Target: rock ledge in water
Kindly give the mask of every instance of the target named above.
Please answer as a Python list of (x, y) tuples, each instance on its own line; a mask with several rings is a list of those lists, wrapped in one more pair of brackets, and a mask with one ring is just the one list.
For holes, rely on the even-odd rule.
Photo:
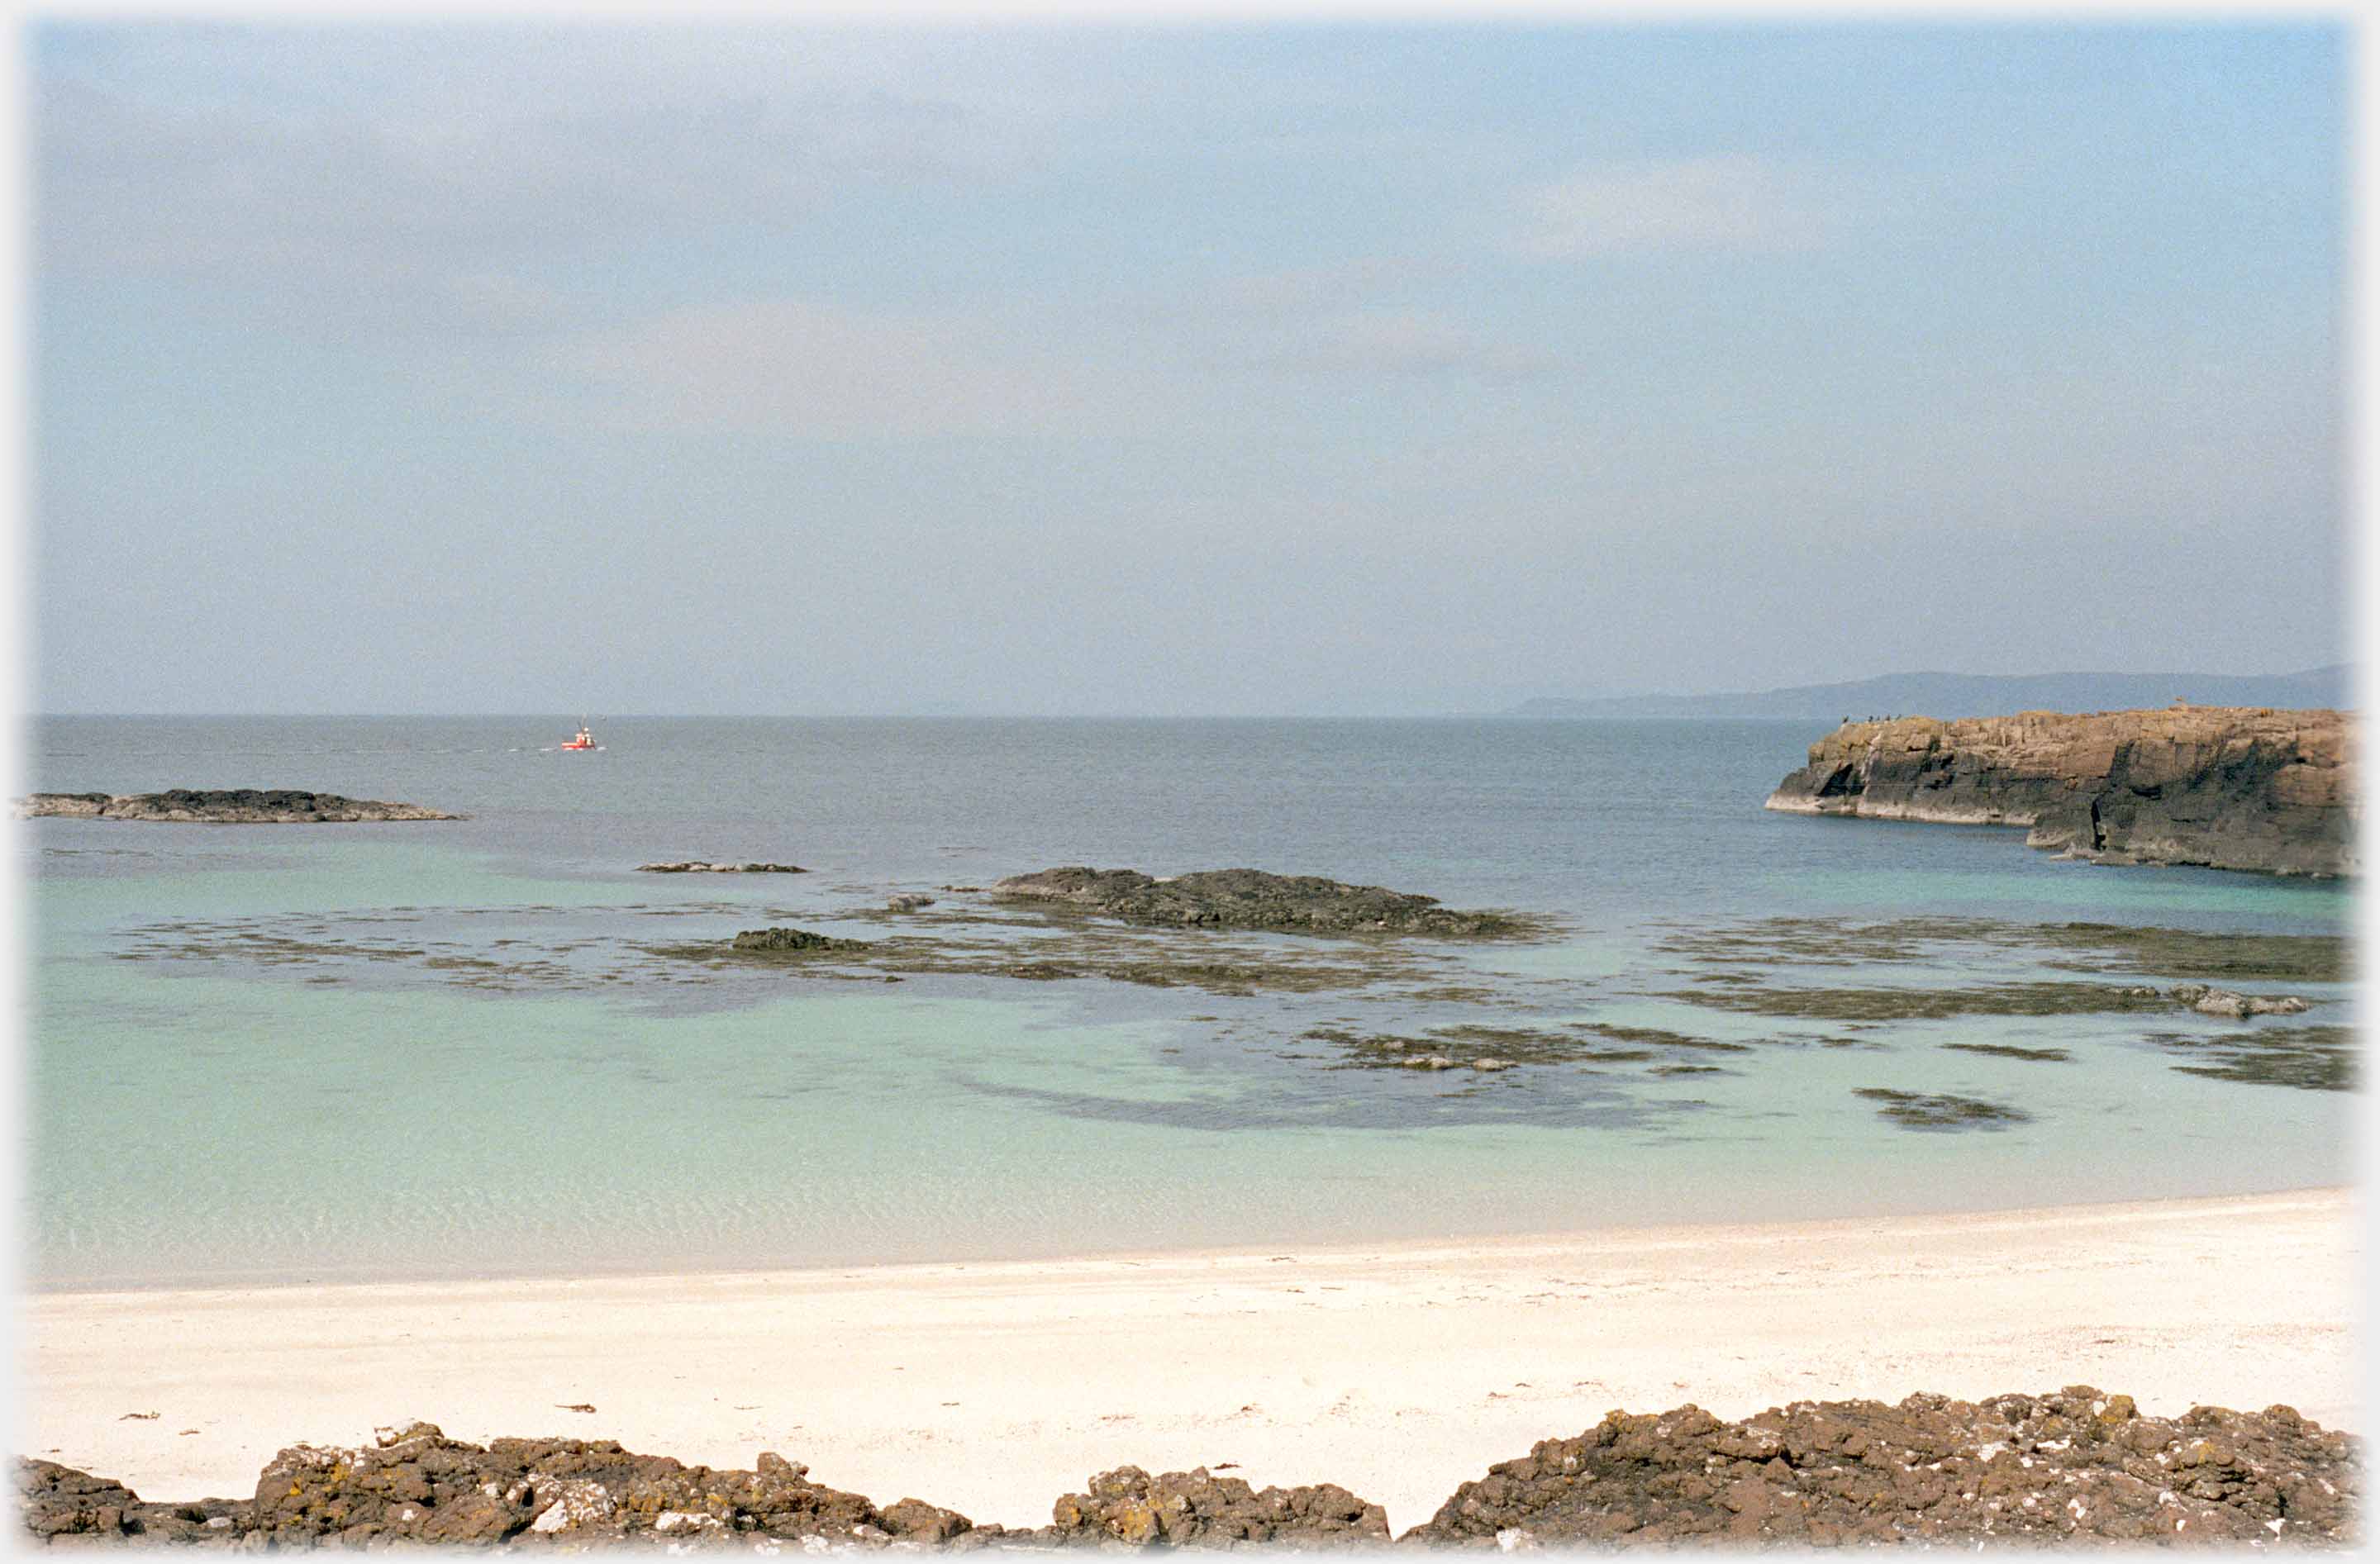
[(753, 862), (735, 863), (686, 860), (653, 862), (637, 866), (637, 872), (665, 873), (757, 873), (798, 874), (809, 872), (801, 867), (789, 864)]
[(1243, 868), (1195, 872), (1160, 879), (1135, 870), (1063, 867), (1005, 879), (990, 887), (996, 900), (1043, 902), (1138, 924), (1322, 934), (1387, 933), (1457, 937), (1515, 936), (1532, 931), (1528, 920), (1500, 912), (1451, 910), (1439, 906), (1434, 898), (1311, 877), (1292, 877)]
[(65, 817), (188, 823), (330, 823), (461, 819), (467, 818), (415, 805), (358, 799), (302, 790), (278, 789), (196, 790), (174, 789), (158, 794), (130, 794), (37, 793), (17, 802), (18, 818)]
[(732, 948), (736, 951), (765, 953), (848, 951), (861, 951), (868, 948), (871, 942), (836, 938), (789, 927), (772, 927), (761, 929), (738, 932), (733, 939)]
[(1786, 776), (1766, 803), (1771, 810), (1895, 819), (2029, 827), (2028, 844), (2101, 863), (2182, 865), (2324, 877), (2357, 873), (2355, 738), (2352, 716), (2338, 711), (2179, 706), (2166, 709), (2070, 714), (2041, 712), (1948, 721), (1920, 717), (1848, 723), (1809, 747), (1806, 766)]

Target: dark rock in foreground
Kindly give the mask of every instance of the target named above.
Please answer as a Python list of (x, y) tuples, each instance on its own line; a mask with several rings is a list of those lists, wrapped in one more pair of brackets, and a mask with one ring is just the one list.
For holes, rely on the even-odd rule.
[(758, 873), (798, 874), (809, 872), (795, 865), (759, 862), (733, 863), (688, 860), (654, 862), (638, 865), (636, 872), (666, 873)]
[(497, 1439), (485, 1448), (448, 1439), (432, 1425), (418, 1424), (382, 1433), (375, 1448), (345, 1449), (298, 1445), (283, 1450), (261, 1471), (252, 1500), (145, 1506), (127, 1491), (48, 1462), (23, 1462), (19, 1472), (27, 1525), (36, 1536), (195, 1542), (260, 1547), (386, 1546), (398, 1541), (452, 1546), (672, 1544), (730, 1533), (879, 1546), (900, 1536), (939, 1542), (974, 1529), (965, 1517), (910, 1499), (880, 1511), (865, 1497), (808, 1482), (805, 1468), (764, 1451), (753, 1471), (720, 1471), (625, 1451), (616, 1442), (567, 1439)]
[[(1659, 1415), (1613, 1412), (1577, 1437), (1548, 1440), (1458, 1488), (1430, 1521), (1398, 1538), (1399, 1547), (1802, 1546), (1847, 1543), (1948, 1546), (2188, 1544), (2350, 1549), (2359, 1544), (2360, 1444), (2277, 1406), (2253, 1415), (2202, 1406), (2173, 1421), (2140, 1416), (2129, 1398), (2072, 1386), (2051, 1396), (2004, 1395), (1974, 1404), (1921, 1393), (1900, 1401), (1798, 1402), (1730, 1424), (1690, 1405)], [(148, 1504), (120, 1485), (44, 1461), (18, 1462), (21, 1516), (30, 1536), (54, 1543), (178, 1542), (256, 1549), (408, 1544), (579, 1549), (627, 1546), (774, 1550), (774, 1539), (798, 1540), (803, 1551), (892, 1547), (1378, 1547), (1390, 1542), (1384, 1511), (1334, 1484), (1255, 1490), (1240, 1479), (1117, 1467), (1054, 1502), (1050, 1525), (1014, 1532), (913, 1497), (887, 1506), (808, 1481), (806, 1467), (764, 1451), (752, 1470), (716, 1470), (626, 1451), (614, 1441), (500, 1438), (482, 1449), (418, 1422), (359, 1449), (291, 1446), (264, 1467), (252, 1499)]]
[(1968, 1546), (1998, 1540), (2037, 1546), (2184, 1544), (2353, 1546), (2358, 1536), (2359, 1453), (2355, 1440), (2304, 1421), (2286, 1406), (2250, 1415), (2202, 1406), (2173, 1421), (2139, 1416), (2129, 1398), (2075, 1386), (2050, 1396), (2004, 1395), (1974, 1404), (1921, 1393), (1892, 1406), (1875, 1401), (1799, 1402), (1730, 1424), (1691, 1406), (1654, 1416), (1613, 1412), (1577, 1438), (1548, 1440), (1459, 1488), (1432, 1520), (1402, 1541), (1479, 1546), (1514, 1546), (1929, 1544)]
[(741, 931), (733, 938), (733, 950), (750, 952), (798, 952), (867, 950), (871, 942), (836, 938), (789, 927), (771, 927), (764, 929)]
[(18, 818), (63, 817), (190, 823), (328, 823), (459, 819), (465, 818), (415, 805), (358, 799), (301, 790), (273, 789), (200, 790), (175, 789), (161, 793), (132, 795), (38, 793), (18, 802)]
[(1431, 897), (1311, 877), (1286, 877), (1251, 869), (1212, 870), (1160, 879), (1135, 870), (1066, 867), (1003, 879), (990, 888), (997, 900), (1042, 902), (1139, 924), (1323, 934), (1387, 933), (1458, 937), (1511, 936), (1533, 931), (1527, 920), (1503, 913), (1444, 909)]
[(146, 1504), (123, 1485), (51, 1461), (29, 1460), (18, 1462), (19, 1504), (25, 1527), (35, 1539), (119, 1540), (150, 1543), (214, 1541), (228, 1546), (247, 1529), (248, 1501), (211, 1498), (185, 1504)]
[(1806, 766), (1786, 776), (1766, 804), (1773, 810), (1897, 819), (2029, 826), (2028, 844), (2104, 863), (2187, 865), (2324, 877), (2357, 873), (2355, 738), (2351, 718), (2337, 710), (2186, 707), (2071, 715), (2045, 711), (1946, 722), (1926, 717), (1847, 723), (1809, 748)]
[(626, 1451), (614, 1441), (498, 1438), (484, 1448), (447, 1438), (434, 1425), (382, 1431), (374, 1448), (289, 1447), (261, 1470), (253, 1499), (148, 1505), (121, 1485), (43, 1461), (19, 1462), (20, 1499), (26, 1529), (43, 1541), (209, 1544), (254, 1550), (415, 1545), (565, 1548), (748, 1548), (776, 1539), (800, 1540), (805, 1551), (937, 1546), (957, 1550), (994, 1546), (1225, 1546), (1245, 1541), (1330, 1546), (1390, 1540), (1384, 1511), (1332, 1485), (1256, 1491), (1236, 1479), (1215, 1480), (1204, 1470), (1153, 1477), (1130, 1466), (1092, 1477), (1088, 1492), (1060, 1498), (1050, 1525), (1014, 1533), (913, 1497), (880, 1509), (865, 1497), (808, 1482), (805, 1466), (762, 1451), (753, 1470), (720, 1470)]

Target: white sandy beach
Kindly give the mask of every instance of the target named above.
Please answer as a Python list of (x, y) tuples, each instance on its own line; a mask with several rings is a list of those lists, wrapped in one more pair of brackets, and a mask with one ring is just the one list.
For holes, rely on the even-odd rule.
[(813, 1479), (888, 1502), (911, 1495), (1009, 1525), (1036, 1525), (1093, 1471), (1131, 1462), (1154, 1471), (1230, 1463), (1255, 1485), (1334, 1480), (1385, 1506), (1396, 1531), (1422, 1522), (1460, 1482), (1618, 1407), (1651, 1412), (1690, 1401), (1729, 1417), (1797, 1399), (1898, 1398), (1919, 1388), (1969, 1397), (2088, 1382), (2169, 1416), (2203, 1401), (2252, 1410), (2284, 1401), (2325, 1425), (2364, 1433), (2360, 1349), (2361, 1207), (2352, 1190), (1903, 1218), (1612, 1231), (1524, 1239), (749, 1274), (37, 1294), (24, 1302), (22, 1359), (30, 1391), (14, 1449), (122, 1480), (152, 1500), (251, 1493), (259, 1467), (285, 1444), (366, 1442), (375, 1425), (423, 1417), (461, 1439), (549, 1434), (603, 1438), (715, 1466), (748, 1467), (762, 1449), (809, 1463)]

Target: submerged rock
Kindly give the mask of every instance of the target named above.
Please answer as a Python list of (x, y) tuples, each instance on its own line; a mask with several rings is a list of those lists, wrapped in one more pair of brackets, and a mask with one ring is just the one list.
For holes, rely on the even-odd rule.
[(1503, 912), (1448, 910), (1427, 896), (1310, 877), (1290, 877), (1245, 868), (1203, 871), (1160, 879), (1135, 870), (1065, 867), (1002, 879), (990, 888), (995, 899), (1050, 903), (1138, 924), (1324, 934), (1386, 933), (1459, 937), (1507, 937), (1532, 932), (1530, 921)]
[(2355, 738), (2351, 716), (2338, 711), (2178, 706), (2170, 709), (2070, 715), (2043, 711), (1946, 722), (1926, 717), (1846, 724), (1809, 747), (1806, 765), (1785, 777), (1766, 805), (1776, 810), (1900, 819), (2030, 827), (2027, 844), (2109, 864), (2170, 864), (2322, 876), (2357, 873)]
[(908, 912), (935, 904), (935, 897), (917, 892), (902, 892), (892, 895), (887, 902), (888, 910), (898, 912)]
[(2154, 988), (2066, 981), (2022, 981), (1944, 989), (1907, 988), (1821, 988), (1800, 985), (1670, 990), (1661, 996), (1702, 1006), (1742, 1012), (1838, 1021), (1936, 1020), (1970, 1015), (2051, 1015), (2134, 1012), (2164, 1009), (2166, 1002)]
[(2068, 1049), (2061, 1048), (2029, 1048), (2016, 1045), (1966, 1042), (1949, 1042), (1941, 1045), (1945, 1049), (2035, 1062), (2071, 1062), (2072, 1056)]
[(858, 952), (869, 949), (872, 942), (836, 938), (789, 927), (771, 927), (763, 929), (741, 931), (732, 940), (732, 949), (741, 952)]
[(1926, 1131), (1947, 1131), (1969, 1129), (1998, 1129), (2029, 1121), (2031, 1115), (2007, 1105), (1957, 1094), (1918, 1094), (1889, 1088), (1856, 1088), (1852, 1095), (1880, 1103), (1879, 1115), (1905, 1128)]
[(637, 867), (637, 872), (665, 873), (759, 873), (799, 874), (809, 872), (797, 865), (749, 862), (740, 864), (695, 860), (645, 863)]
[(18, 818), (64, 817), (191, 823), (333, 823), (461, 819), (467, 818), (415, 805), (360, 799), (301, 790), (275, 789), (200, 790), (176, 789), (133, 796), (98, 794), (35, 794), (17, 802)]
[(2361, 1042), (2351, 1027), (2331, 1024), (2240, 1029), (2221, 1035), (2153, 1033), (2145, 1040), (2177, 1056), (2175, 1069), (2184, 1073), (2229, 1082), (2327, 1091), (2356, 1090), (2360, 1073)]

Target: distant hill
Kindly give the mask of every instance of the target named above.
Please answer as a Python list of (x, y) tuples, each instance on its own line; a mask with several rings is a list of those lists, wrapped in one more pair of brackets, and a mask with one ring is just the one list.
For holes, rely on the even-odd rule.
[(1992, 676), (1928, 673), (1889, 674), (1852, 682), (1711, 695), (1527, 699), (1501, 714), (1521, 717), (1774, 717), (1835, 721), (1846, 716), (1925, 715), (1942, 719), (2005, 715), (2026, 710), (2077, 712), (2167, 707), (2179, 696), (2192, 704), (2274, 708), (2352, 707), (2355, 698), (2352, 666), (2341, 664), (2289, 674), (2268, 675), (2082, 673)]

